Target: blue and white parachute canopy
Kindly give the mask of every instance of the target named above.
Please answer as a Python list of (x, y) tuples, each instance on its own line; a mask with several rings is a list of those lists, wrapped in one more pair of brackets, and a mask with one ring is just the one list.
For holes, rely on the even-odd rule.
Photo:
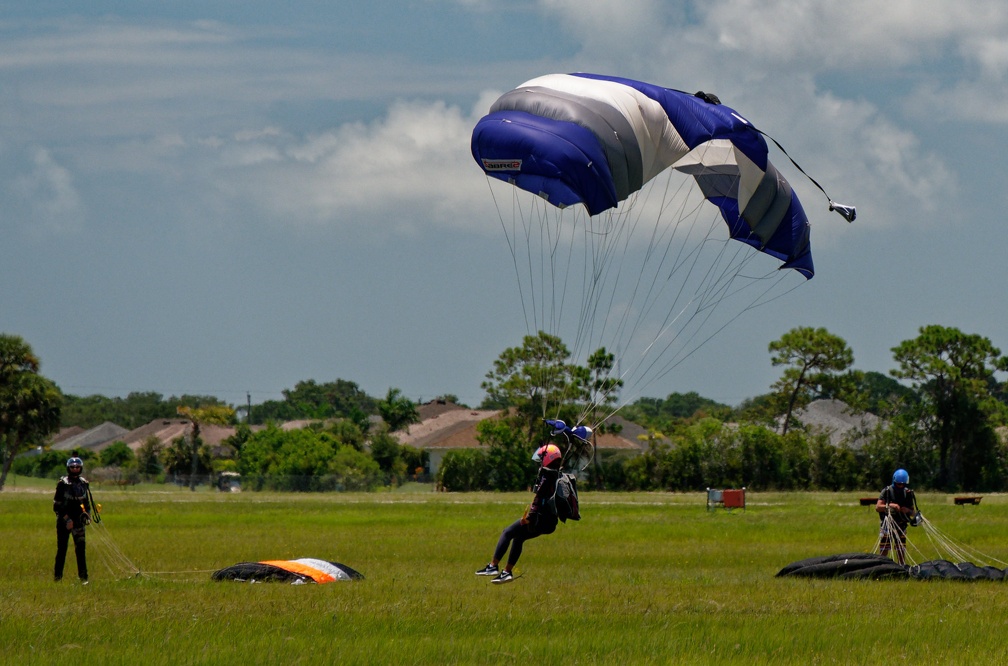
[[(593, 216), (615, 207), (668, 167), (693, 176), (705, 198), (718, 207), (732, 237), (771, 255), (810, 279), (814, 272), (809, 241), (809, 223), (800, 201), (781, 173), (768, 160), (767, 145), (761, 133), (745, 118), (710, 95), (687, 93), (624, 78), (582, 74), (550, 74), (530, 80), (500, 97), (473, 130), (471, 152), (486, 174), (538, 195), (560, 208), (582, 203)], [(852, 221), (854, 209), (831, 203), (832, 207)]]

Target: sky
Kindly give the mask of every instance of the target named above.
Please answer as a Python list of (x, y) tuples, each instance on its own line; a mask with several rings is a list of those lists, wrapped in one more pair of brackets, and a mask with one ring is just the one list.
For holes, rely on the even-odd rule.
[(68, 394), (124, 396), (132, 392), (214, 395), (236, 405), (275, 399), (302, 380), (350, 380), (377, 398), (393, 387), (417, 402), (450, 393), (474, 407), (484, 398), (480, 384), (500, 353), (528, 334), (510, 255), (487, 182), (468, 150), (472, 128), (497, 96), (540, 74), (583, 71), (625, 76), (673, 88), (712, 92), (775, 138), (839, 202), (858, 206), (854, 224), (828, 212), (826, 200), (772, 147), (771, 158), (800, 194), (811, 223), (816, 276), (783, 299), (747, 313), (647, 391), (653, 398), (688, 390), (731, 405), (766, 392), (782, 370), (771, 365), (767, 344), (797, 326), (823, 327), (849, 343), (857, 369), (887, 373), (895, 367), (891, 349), (934, 323), (981, 335), (1008, 352), (1005, 261), (1008, 148), (1008, 3), (998, 0), (727, 1), (587, 0), (217, 1), (0, 2), (0, 332), (22, 336), (41, 359), (41, 372)]

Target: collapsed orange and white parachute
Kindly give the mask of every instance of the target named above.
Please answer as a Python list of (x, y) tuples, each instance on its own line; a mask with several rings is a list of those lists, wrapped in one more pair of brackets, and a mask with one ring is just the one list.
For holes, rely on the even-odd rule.
[(328, 583), (332, 582), (364, 579), (363, 575), (348, 566), (335, 562), (311, 558), (301, 558), (294, 560), (269, 560), (239, 563), (214, 572), (212, 578), (217, 581), (230, 580), (242, 582), (282, 582), (295, 584), (312, 583)]

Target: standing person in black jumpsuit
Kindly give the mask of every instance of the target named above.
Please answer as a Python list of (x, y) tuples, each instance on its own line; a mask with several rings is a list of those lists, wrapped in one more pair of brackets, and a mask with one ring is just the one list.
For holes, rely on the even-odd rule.
[[(513, 580), (512, 570), (522, 553), (524, 542), (541, 535), (553, 533), (557, 527), (558, 519), (553, 501), (562, 458), (560, 448), (553, 444), (547, 444), (540, 447), (531, 458), (541, 465), (534, 488), (535, 495), (530, 505), (521, 518), (503, 530), (490, 563), (476, 572), (476, 575), (493, 576), (492, 582), (496, 584), (507, 583)], [(510, 553), (503, 571), (499, 570), (499, 563), (510, 545)]]
[(79, 579), (85, 584), (89, 583), (86, 559), (85, 528), (90, 522), (90, 502), (87, 480), (82, 477), (83, 465), (82, 459), (76, 456), (68, 459), (66, 464), (67, 474), (59, 480), (54, 497), (53, 510), (56, 516), (57, 548), (54, 571), (54, 581), (62, 580), (69, 540), (72, 535)]

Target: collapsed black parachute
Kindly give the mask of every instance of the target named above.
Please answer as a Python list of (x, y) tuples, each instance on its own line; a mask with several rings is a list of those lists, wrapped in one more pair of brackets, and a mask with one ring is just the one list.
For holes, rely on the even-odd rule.
[(310, 558), (301, 558), (294, 560), (271, 560), (256, 562), (243, 562), (215, 571), (212, 575), (213, 580), (220, 581), (229, 580), (241, 582), (279, 582), (295, 584), (314, 583), (324, 583), (364, 579), (363, 575), (348, 566), (335, 562)]
[(790, 576), (813, 578), (841, 578), (874, 579), (896, 577), (907, 577), (907, 567), (899, 564), (886, 556), (870, 553), (850, 553), (809, 558), (791, 563), (783, 568), (777, 573), (777, 577)]
[(791, 563), (783, 568), (777, 573), (777, 577), (791, 576), (795, 577), (818, 578), (870, 579), (899, 578), (923, 580), (936, 579), (961, 580), (1005, 580), (1008, 571), (992, 566), (981, 566), (968, 562), (956, 563), (946, 560), (932, 560), (909, 566), (902, 565), (883, 555), (871, 553), (850, 553), (809, 558)]

